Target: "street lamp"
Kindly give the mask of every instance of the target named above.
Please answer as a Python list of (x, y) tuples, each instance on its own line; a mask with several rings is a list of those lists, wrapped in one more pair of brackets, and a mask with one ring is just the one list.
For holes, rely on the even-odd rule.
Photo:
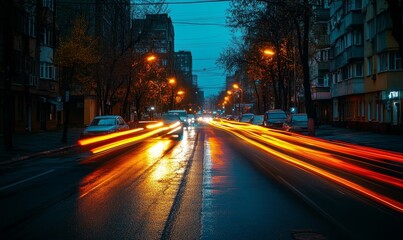
[(268, 56), (272, 56), (276, 53), (272, 50), (270, 49), (267, 49), (263, 50), (263, 53)]
[(183, 99), (183, 95), (184, 97), (185, 92), (181, 90), (179, 90), (176, 94), (175, 99), (175, 103), (176, 101), (177, 96), (180, 96), (181, 98), (182, 99), (178, 100), (178, 103), (182, 101)]
[(243, 102), (243, 92), (242, 88), (240, 88), (238, 84), (233, 84), (233, 89), (234, 87), (235, 91), (238, 91), (240, 95), (239, 100), (238, 115), (240, 116), (242, 114), (241, 107), (241, 102)]
[(175, 109), (174, 108), (174, 85), (176, 84), (176, 80), (175, 78), (171, 78), (167, 80), (169, 81), (168, 82), (171, 86), (171, 110)]
[(156, 60), (156, 56), (155, 55), (151, 55), (146, 58), (146, 59), (148, 62), (152, 62)]

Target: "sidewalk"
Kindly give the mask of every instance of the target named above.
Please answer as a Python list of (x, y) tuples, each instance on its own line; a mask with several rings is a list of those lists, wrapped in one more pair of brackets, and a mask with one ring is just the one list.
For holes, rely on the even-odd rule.
[[(62, 130), (52, 131), (46, 131), (35, 133), (21, 133), (13, 135), (13, 141), (14, 149), (10, 151), (5, 151), (3, 143), (4, 139), (2, 135), (0, 135), (0, 165), (5, 164), (8, 162), (19, 161), (31, 158), (45, 154), (73, 147), (77, 144), (82, 128), (71, 128), (68, 133), (68, 139), (67, 143), (61, 143)], [(360, 131), (352, 129), (340, 128), (333, 127), (329, 125), (321, 125), (316, 131), (316, 137), (333, 141), (341, 141), (366, 146), (399, 152), (403, 153), (403, 135), (381, 134), (365, 131)]]
[(72, 128), (68, 130), (67, 139), (67, 143), (63, 143), (61, 140), (62, 136), (62, 130), (49, 131), (45, 131), (32, 133), (28, 132), (24, 133), (17, 133), (13, 134), (13, 149), (7, 152), (4, 147), (4, 136), (0, 134), (0, 165), (4, 164), (8, 162), (19, 161), (27, 159), (49, 153), (73, 147), (76, 145), (81, 133), (82, 128)]
[(335, 141), (340, 141), (365, 146), (376, 148), (403, 153), (403, 135), (391, 134), (383, 134), (366, 131), (354, 130), (356, 129), (340, 128), (334, 127), (330, 125), (321, 125), (316, 131), (316, 137), (328, 140)]

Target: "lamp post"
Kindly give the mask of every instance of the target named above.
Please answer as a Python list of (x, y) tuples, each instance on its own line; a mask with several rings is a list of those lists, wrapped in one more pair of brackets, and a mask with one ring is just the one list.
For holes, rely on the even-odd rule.
[(231, 114), (234, 115), (234, 112), (236, 108), (235, 98), (234, 94), (230, 89), (229, 91), (228, 89), (227, 94), (232, 96), (232, 100), (233, 106), (231, 110)]
[(172, 78), (168, 79), (168, 82), (171, 86), (171, 101), (170, 106), (171, 104), (171, 110), (175, 109), (174, 108), (174, 85), (176, 84), (176, 80), (175, 78)]
[[(178, 100), (178, 103), (182, 101), (183, 99), (183, 95), (184, 97), (185, 92), (181, 90), (177, 92), (175, 97), (175, 101), (176, 101), (176, 97), (178, 96), (182, 97), (180, 100), (179, 102)], [(173, 106), (175, 106), (174, 104)]]
[(238, 84), (233, 84), (233, 89), (234, 87), (235, 91), (239, 92), (239, 96), (240, 94), (239, 99), (238, 110), (238, 114), (240, 117), (242, 113), (241, 108), (241, 102), (243, 102), (243, 92), (242, 88), (240, 88)]

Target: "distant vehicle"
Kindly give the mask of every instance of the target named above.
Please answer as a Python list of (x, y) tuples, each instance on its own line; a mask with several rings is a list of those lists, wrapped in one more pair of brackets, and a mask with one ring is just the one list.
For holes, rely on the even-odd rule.
[(175, 114), (179, 115), (180, 118), (184, 126), (187, 127), (188, 125), (187, 118), (188, 118), (186, 110), (170, 110), (169, 109), (168, 114)]
[(253, 113), (246, 113), (242, 114), (242, 115), (239, 121), (242, 122), (250, 122), (254, 115)]
[(287, 131), (300, 133), (303, 132), (307, 132), (308, 128), (308, 119), (307, 114), (303, 113), (299, 113), (301, 114), (292, 114), (290, 117), (290, 121), (284, 123), (283, 128)]
[(263, 126), (264, 115), (254, 115), (250, 122), (251, 123), (255, 125)]
[(192, 125), (196, 123), (197, 121), (196, 116), (193, 114), (187, 114), (187, 120), (189, 125)]
[(171, 135), (177, 135), (179, 140), (183, 138), (183, 123), (180, 118), (178, 114), (174, 113), (163, 113), (161, 117), (164, 124), (164, 125), (171, 126), (172, 129), (168, 130), (168, 134)]
[(266, 127), (277, 129), (283, 129), (283, 126), (286, 121), (287, 117), (286, 113), (282, 110), (278, 109), (276, 110), (271, 110), (267, 111), (264, 115), (263, 125)]
[(116, 132), (121, 131), (128, 130), (129, 126), (124, 120), (121, 116), (115, 115), (106, 115), (102, 116), (97, 116), (92, 120), (91, 124), (86, 127), (81, 134), (82, 137), (86, 137), (100, 135)]

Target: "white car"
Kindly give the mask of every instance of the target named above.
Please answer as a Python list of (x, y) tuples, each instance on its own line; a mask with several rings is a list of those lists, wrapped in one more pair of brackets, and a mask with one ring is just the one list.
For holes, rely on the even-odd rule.
[(82, 137), (86, 137), (98, 135), (102, 135), (115, 132), (127, 130), (129, 129), (129, 126), (124, 120), (121, 116), (115, 115), (105, 115), (101, 116), (97, 116), (92, 120), (91, 124), (87, 126), (84, 130), (81, 135)]

